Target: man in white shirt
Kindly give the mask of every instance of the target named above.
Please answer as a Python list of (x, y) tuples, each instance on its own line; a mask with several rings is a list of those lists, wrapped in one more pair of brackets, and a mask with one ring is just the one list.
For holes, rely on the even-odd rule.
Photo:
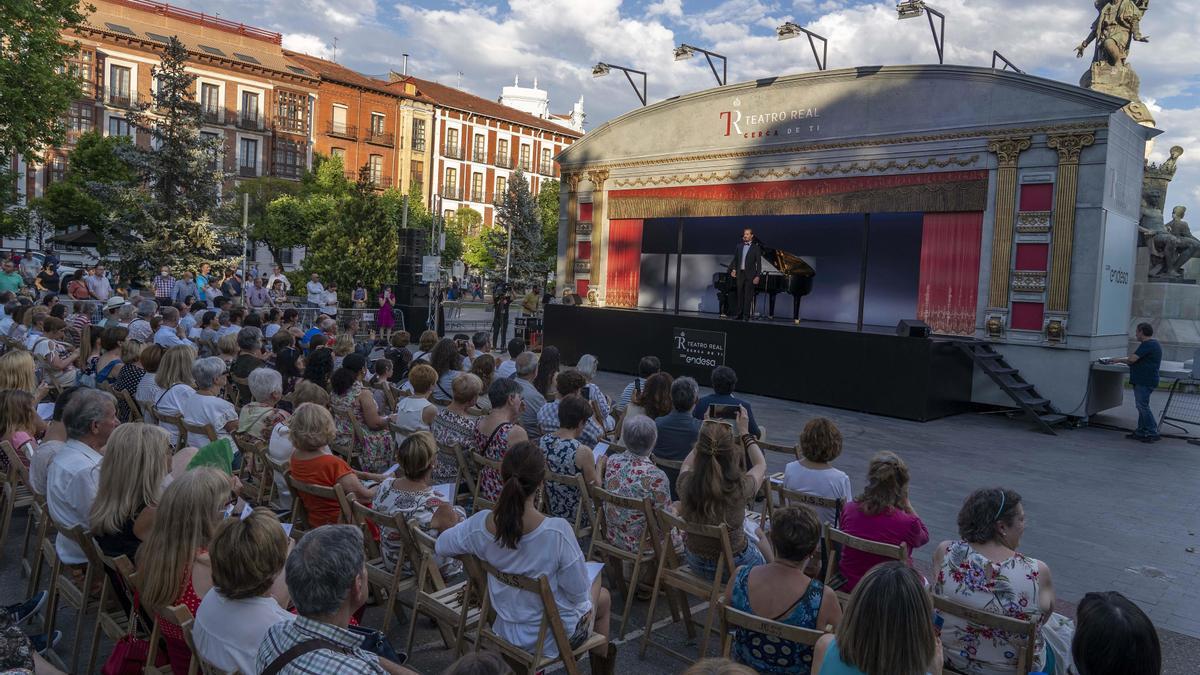
[(526, 344), (524, 340), (520, 338), (512, 338), (507, 345), (507, 351), (508, 357), (499, 363), (494, 374), (496, 378), (508, 378), (513, 377), (517, 369), (516, 358), (526, 351)]
[[(89, 526), (91, 508), (97, 492), (100, 467), (104, 446), (113, 430), (119, 425), (114, 397), (106, 392), (94, 389), (84, 389), (75, 393), (64, 412), (62, 419), (69, 439), (55, 455), (48, 472), (46, 497), (50, 514), (58, 529), (69, 529), (78, 525)], [(56, 552), (65, 564), (74, 565), (86, 563), (87, 558), (81, 549), (61, 534), (56, 539)]]
[(195, 347), (194, 343), (179, 334), (179, 313), (177, 308), (166, 306), (161, 309), (162, 321), (160, 327), (154, 337), (154, 342), (165, 349), (175, 346), (185, 345)]
[(289, 279), (283, 272), (279, 265), (274, 265), (272, 273), (268, 280), (265, 288), (269, 289), (273, 288), (276, 281), (280, 281), (285, 292), (290, 293), (291, 289), (291, 284)]
[(11, 329), (14, 323), (12, 315), (21, 304), (14, 300), (10, 300), (3, 305), (4, 316), (0, 320), (0, 334), (7, 335)]
[(112, 288), (110, 283), (105, 274), (105, 268), (101, 265), (97, 265), (93, 270), (92, 274), (88, 275), (85, 281), (90, 292), (97, 301), (105, 302), (112, 296)]
[(325, 289), (323, 285), (319, 280), (319, 274), (313, 273), (310, 280), (306, 285), (307, 295), (307, 303), (313, 306), (317, 307), (321, 306), (325, 298)]

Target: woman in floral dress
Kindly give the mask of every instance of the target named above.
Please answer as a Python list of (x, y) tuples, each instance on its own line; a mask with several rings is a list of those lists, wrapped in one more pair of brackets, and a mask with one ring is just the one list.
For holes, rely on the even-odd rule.
[[(590, 404), (579, 395), (573, 393), (562, 400), (558, 407), (559, 429), (541, 437), (540, 446), (546, 456), (547, 470), (555, 474), (568, 475), (582, 474), (587, 484), (598, 484), (595, 465), (591, 448), (580, 441), (579, 437), (593, 412)], [(549, 515), (565, 519), (574, 524), (581, 498), (578, 487), (547, 481), (545, 491), (549, 506)], [(587, 522), (586, 516), (580, 523)]]
[[(408, 524), (416, 527), (436, 538), (443, 531), (452, 527), (465, 518), (465, 511), (446, 502), (433, 491), (433, 472), (437, 462), (438, 446), (429, 432), (422, 431), (411, 434), (401, 445), (398, 454), (401, 474), (382, 482), (373, 502), (373, 508), (383, 513), (401, 515)], [(380, 547), (385, 566), (393, 570), (404, 554), (401, 537), (394, 529), (381, 528)], [(436, 561), (444, 578), (462, 572), (462, 565), (457, 559), (438, 557)], [(402, 570), (411, 575), (411, 566), (406, 563)]]
[(336, 445), (343, 446), (352, 442), (353, 430), (350, 422), (351, 416), (358, 424), (362, 433), (354, 453), (359, 466), (363, 471), (378, 473), (390, 466), (395, 455), (395, 443), (387, 418), (379, 414), (374, 397), (362, 387), (366, 373), (366, 357), (361, 354), (349, 354), (344, 358), (342, 367), (335, 371), (331, 380), (331, 405), (337, 428)]
[[(1051, 616), (1055, 595), (1048, 566), (1017, 551), (1025, 526), (1025, 516), (1020, 495), (1011, 489), (979, 489), (966, 498), (958, 517), (960, 540), (940, 542), (933, 555), (933, 569), (936, 576), (932, 588), (934, 594), (978, 610), (1043, 625)], [(959, 672), (988, 675), (1014, 672), (1020, 645), (1012, 642), (1008, 633), (975, 624), (938, 612), (943, 621), (941, 635), (945, 657)], [(1030, 671), (1054, 672), (1055, 655), (1044, 642), (1039, 629), (1036, 639), (1033, 663), (1025, 666)]]
[[(457, 376), (451, 384), (452, 401), (437, 413), (430, 425), (430, 430), (439, 446), (447, 447), (456, 445), (464, 449), (473, 448), (477, 419), (467, 411), (475, 405), (480, 393), (481, 383), (478, 377), (467, 372)], [(447, 458), (445, 454), (439, 454), (438, 466), (434, 469), (434, 482), (441, 483), (456, 480), (458, 476), (458, 468), (456, 463)]]
[[(600, 473), (603, 477), (602, 488), (617, 495), (638, 500), (650, 497), (655, 507), (666, 509), (671, 503), (669, 482), (666, 475), (649, 457), (657, 439), (657, 428), (653, 420), (643, 415), (637, 415), (624, 421), (622, 440), (626, 451), (600, 459)], [(631, 552), (637, 552), (646, 523), (644, 514), (638, 510), (620, 508), (610, 504), (605, 504), (606, 538), (610, 544)], [(651, 578), (653, 573), (646, 565), (645, 569)]]
[[(521, 395), (521, 386), (514, 380), (505, 378), (494, 381), (487, 392), (492, 411), (481, 420), (474, 433), (473, 450), (497, 462), (501, 461), (509, 448), (528, 440), (528, 433), (516, 423), (524, 405)], [(487, 501), (496, 502), (503, 486), (498, 472), (488, 467), (479, 467), (480, 496)]]

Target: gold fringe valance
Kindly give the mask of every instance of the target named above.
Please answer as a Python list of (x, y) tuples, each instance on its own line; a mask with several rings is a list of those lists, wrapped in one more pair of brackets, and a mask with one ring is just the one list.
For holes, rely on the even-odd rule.
[(890, 212), (946, 212), (985, 211), (987, 199), (987, 180), (966, 180), (856, 191), (835, 194), (777, 199), (733, 200), (713, 200), (634, 196), (622, 197), (619, 192), (611, 194), (608, 205), (610, 219), (725, 216), (788, 215)]

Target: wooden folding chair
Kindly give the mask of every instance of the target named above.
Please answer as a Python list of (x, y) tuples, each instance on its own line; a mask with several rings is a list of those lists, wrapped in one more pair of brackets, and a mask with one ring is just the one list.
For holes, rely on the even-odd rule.
[(240, 410), (241, 406), (248, 402), (243, 400), (242, 393), (244, 387), (249, 392), (248, 378), (230, 374), (230, 378), (231, 384), (226, 387), (228, 398), (233, 405)]
[[(593, 649), (607, 644), (606, 637), (593, 632), (577, 647), (572, 647), (567, 629), (562, 622), (553, 593), (545, 576), (534, 578), (524, 575), (501, 572), (487, 562), (469, 554), (461, 557), (473, 584), (482, 589), (478, 637), (475, 644), (476, 652), (486, 643), (490, 643), (520, 672), (534, 673), (546, 669), (551, 665), (561, 661), (568, 675), (580, 675), (578, 658)], [(494, 578), (500, 583), (535, 595), (541, 600), (543, 607), (542, 619), (539, 623), (536, 649), (531, 652), (512, 644), (492, 631), (491, 624), (493, 617), (490, 594), (487, 590), (489, 578)], [(554, 657), (544, 656), (545, 641), (548, 637), (552, 638), (560, 653)]]
[(111, 391), (116, 398), (125, 405), (130, 412), (130, 422), (142, 422), (143, 418), (142, 411), (138, 404), (133, 398), (128, 391), (113, 389)]
[(290, 469), (288, 460), (277, 461), (270, 456), (268, 452), (264, 452), (262, 458), (266, 465), (270, 467), (270, 474), (268, 482), (268, 492), (266, 504), (273, 509), (286, 511), (294, 508), (294, 499), (286, 480), (286, 475)]
[(350, 524), (354, 522), (354, 517), (349, 508), (346, 494), (341, 485), (336, 483), (331, 487), (318, 485), (297, 480), (288, 470), (285, 477), (293, 496), (293, 536), (297, 537), (302, 532), (312, 528), (307, 519), (307, 512), (303, 506), (302, 493), (313, 497), (332, 501), (338, 504), (340, 513), (338, 522), (344, 524)]
[[(665, 588), (685, 594), (685, 600), (682, 604), (682, 614), (689, 638), (694, 638), (694, 627), (690, 608), (686, 602), (686, 594), (707, 600), (709, 607), (703, 634), (700, 643), (699, 658), (706, 658), (709, 634), (713, 629), (718, 600), (724, 587), (724, 580), (733, 574), (733, 555), (729, 538), (729, 530), (727, 524), (707, 525), (690, 523), (661, 508), (655, 508), (655, 514), (663, 537), (668, 536), (673, 527), (689, 537), (706, 537), (720, 541), (720, 552), (715, 567), (714, 580), (696, 575), (688, 565), (681, 563), (675, 549), (669, 544), (663, 546), (647, 616), (649, 621), (653, 621), (654, 611), (660, 589)], [(646, 631), (642, 638), (640, 654), (644, 659), (646, 648), (651, 644), (684, 661), (689, 662), (695, 660), (672, 649), (665, 644), (651, 641), (650, 636), (651, 631)]]
[[(641, 578), (641, 572), (644, 565), (654, 565), (658, 558), (657, 530), (653, 503), (650, 497), (644, 497), (640, 500), (615, 494), (595, 485), (588, 485), (589, 496), (594, 507), (594, 526), (587, 555), (588, 559), (606, 563), (615, 558), (615, 564), (605, 566), (614, 571), (625, 603), (618, 635), (619, 639), (624, 639), (626, 626)], [(608, 532), (609, 522), (608, 509), (624, 509), (641, 513), (644, 519), (642, 533), (638, 540), (637, 549), (631, 552), (619, 546), (609, 543)], [(632, 563), (630, 582), (625, 582), (623, 571), (623, 562)]]
[[(31, 508), (35, 502), (34, 495), (28, 485), (28, 469), (17, 452), (8, 441), (2, 441), (0, 445), (9, 464), (9, 468), (0, 487), (0, 537), (0, 557), (11, 526), (13, 511), (18, 508)], [(27, 550), (33, 522), (31, 512), (27, 521), (22, 553)]]
[[(454, 490), (452, 502), (456, 504), (466, 504), (473, 496), (477, 490), (477, 474), (473, 469), (469, 455), (459, 444), (445, 445), (438, 443), (438, 459), (439, 463), (444, 461), (452, 463), (457, 469), (455, 479), (453, 480)], [(467, 490), (460, 490), (460, 485), (465, 484)]]
[(242, 496), (257, 505), (268, 505), (272, 482), (272, 470), (270, 465), (266, 460), (266, 443), (260, 439), (235, 431), (232, 435), (235, 444), (242, 454), (243, 460), (239, 474), (243, 485)]
[(733, 636), (732, 627), (760, 634), (768, 644), (774, 643), (777, 650), (780, 642), (793, 642), (792, 649), (797, 649), (796, 644), (812, 648), (825, 633), (822, 631), (790, 625), (744, 612), (728, 605), (722, 595), (718, 605), (720, 614), (722, 641), (722, 658), (730, 659)]
[[(408, 523), (402, 514), (384, 514), (360, 503), (350, 495), (347, 500), (352, 514), (353, 522), (363, 528), (368, 581), (371, 586), (386, 593), (383, 622), (381, 629), (386, 635), (394, 612), (397, 617), (401, 616), (397, 606), (398, 595), (416, 588), (416, 572), (420, 563), (420, 556), (411, 540)], [(369, 533), (367, 523), (372, 523), (381, 530), (381, 538), (392, 531), (399, 537), (402, 554), (390, 570), (383, 558), (380, 546)], [(412, 566), (411, 574), (404, 576), (404, 564), (407, 560)]]
[[(774, 508), (796, 504), (801, 504), (815, 508), (825, 508), (832, 509), (834, 513), (833, 527), (839, 527), (845, 500), (818, 496), (785, 487), (781, 482), (776, 482), (773, 476), (771, 480), (763, 481), (766, 488), (766, 499), (764, 509), (764, 513), (768, 518), (772, 517)], [(772, 494), (778, 495), (778, 504), (776, 504)]]
[[(71, 573), (67, 570), (52, 545), (50, 550), (54, 550), (51, 581), (48, 591), (49, 598), (46, 607), (46, 633), (52, 635), (54, 631), (59, 599), (65, 600), (68, 605), (77, 611), (70, 672), (79, 673), (79, 664), (80, 648), (83, 644), (84, 626), (87, 618), (99, 605), (93, 598), (92, 590), (98, 577), (103, 575), (103, 567), (87, 563), (83, 564), (84, 572), (81, 583), (77, 586)], [(68, 529), (58, 528), (59, 535), (67, 538), (81, 548), (86, 554), (87, 550), (85, 539), (90, 539), (91, 535), (80, 525)], [(102, 588), (101, 597), (106, 596)]]
[[(547, 470), (546, 475), (547, 486), (552, 483), (577, 490), (579, 494), (579, 502), (570, 520), (577, 539), (583, 539), (592, 535), (594, 518), (593, 511), (588, 489), (588, 485), (582, 473), (571, 475), (557, 474)], [(550, 514), (548, 496), (546, 496), (542, 509), (543, 513)]]
[(838, 590), (844, 586), (846, 581), (840, 570), (840, 563), (845, 547), (907, 563), (908, 555), (908, 544), (893, 545), (869, 540), (850, 535), (836, 528), (825, 527), (825, 543), (829, 561), (826, 571), (825, 584), (836, 592), (840, 603), (844, 606), (849, 599), (850, 593)]
[(329, 446), (331, 450), (342, 457), (351, 467), (358, 468), (355, 459), (356, 449), (363, 446), (364, 432), (352, 413), (338, 410), (334, 412), (335, 422), (344, 422), (349, 426), (351, 433), (348, 443), (334, 443)]
[(652, 462), (661, 469), (672, 471), (675, 473), (667, 475), (677, 475), (682, 468), (683, 460), (669, 460), (652, 454), (651, 457)]
[[(218, 435), (215, 429), (210, 423), (200, 424), (194, 424), (189, 422), (184, 419), (182, 422), (189, 439), (191, 434), (199, 435), (205, 437), (208, 443), (214, 442), (218, 439)], [(191, 443), (185, 443), (180, 447), (187, 447)]]
[(145, 422), (152, 424), (158, 424), (160, 420), (157, 416), (156, 407), (154, 401), (146, 400), (135, 400)]
[(166, 413), (156, 406), (152, 406), (153, 414), (160, 424), (172, 425), (177, 429), (178, 435), (178, 439), (175, 445), (174, 451), (177, 452), (187, 446), (187, 439), (188, 435), (186, 426), (184, 421), (182, 415), (174, 415)]
[[(934, 594), (932, 598), (935, 611), (951, 616), (984, 632), (993, 634), (1006, 633), (1016, 653), (1015, 675), (1026, 675), (1034, 665), (1036, 640), (1038, 625), (1036, 621), (1025, 621), (969, 607), (953, 600)], [(956, 673), (964, 672), (951, 668), (947, 665), (945, 670)]]
[(477, 625), (479, 618), (478, 602), (472, 603), (471, 590), (469, 578), (452, 585), (447, 585), (436, 563), (435, 539), (427, 533), (416, 527), (410, 527), (411, 542), (420, 550), (421, 566), (418, 573), (406, 649), (411, 654), (413, 647), (418, 615), (423, 614), (433, 619), (437, 625), (447, 648), (453, 649), (456, 656), (460, 654), (468, 631)]
[(471, 458), (478, 471), (476, 478), (473, 484), (474, 490), (472, 499), (475, 510), (494, 509), (496, 502), (488, 499), (482, 495), (482, 482), (481, 477), (484, 469), (489, 469), (496, 472), (498, 477), (500, 473), (500, 461), (491, 459), (478, 452), (471, 452)]
[(149, 648), (144, 671), (144, 675), (174, 675), (169, 663), (163, 666), (153, 665), (158, 661), (160, 645), (164, 644), (161, 626), (164, 621), (178, 626), (183, 634), (192, 656), (187, 675), (198, 675), (200, 660), (194, 650), (190, 636), (193, 619), (191, 612), (185, 605), (176, 605), (155, 612), (153, 626), (149, 640)]
[[(137, 611), (128, 587), (118, 587), (105, 571), (111, 569), (123, 583), (125, 578), (114, 560), (104, 555), (89, 531), (84, 531), (76, 542), (80, 545), (88, 559), (89, 568), (100, 570), (101, 588), (97, 604), (97, 617), (93, 627), (91, 644), (88, 660), (88, 673), (94, 672), (96, 659), (98, 654), (101, 630), (109, 640), (115, 641), (128, 634), (133, 612)], [(77, 634), (76, 641), (81, 642), (83, 637)]]

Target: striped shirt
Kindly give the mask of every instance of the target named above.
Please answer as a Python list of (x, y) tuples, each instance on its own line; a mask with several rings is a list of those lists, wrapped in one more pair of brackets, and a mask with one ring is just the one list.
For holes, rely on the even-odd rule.
[(317, 621), (298, 615), (295, 620), (277, 623), (268, 629), (257, 655), (257, 668), (260, 673), (277, 658), (297, 644), (316, 638), (324, 639), (340, 648), (338, 651), (319, 649), (300, 655), (280, 670), (281, 675), (301, 673), (319, 675), (344, 673), (374, 675), (388, 672), (379, 664), (379, 657), (360, 648), (363, 638), (348, 629)]

